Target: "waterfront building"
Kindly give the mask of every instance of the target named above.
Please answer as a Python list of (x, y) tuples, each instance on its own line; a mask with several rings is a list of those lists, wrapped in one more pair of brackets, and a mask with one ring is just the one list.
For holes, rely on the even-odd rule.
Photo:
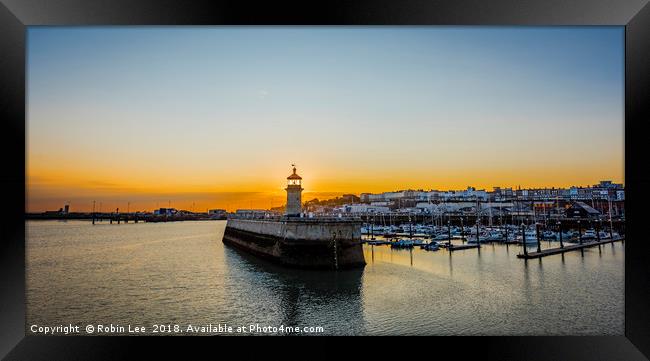
[[(495, 209), (500, 208), (499, 214), (514, 212), (510, 214), (522, 216), (526, 214), (541, 215), (557, 217), (564, 215), (566, 209), (576, 202), (581, 201), (603, 214), (609, 214), (611, 209), (612, 216), (624, 216), (624, 207), (625, 193), (623, 184), (614, 183), (609, 180), (604, 180), (592, 186), (574, 186), (567, 188), (512, 188), (494, 187), (492, 191), (478, 190), (471, 186), (464, 190), (450, 190), (446, 191), (432, 190), (428, 191), (420, 190), (413, 190), (377, 193), (362, 193), (359, 198), (361, 203), (376, 206), (387, 206), (395, 212), (409, 212), (404, 209), (412, 208), (419, 212), (430, 213), (445, 213), (450, 212), (431, 205), (457, 203), (445, 209), (452, 209), (456, 212), (463, 210), (467, 213), (479, 200), (480, 212), (489, 207)], [(471, 205), (461, 205), (462, 202), (471, 202)], [(488, 207), (487, 202), (495, 203)], [(347, 205), (356, 204), (350, 201)]]
[(617, 200), (624, 201), (625, 199), (625, 194), (624, 190), (616, 190), (616, 194), (615, 199)]
[(416, 204), (416, 208), (421, 212), (424, 213), (433, 214), (437, 214), (440, 212), (440, 208), (438, 204), (426, 202), (421, 202)]
[(179, 212), (174, 208), (160, 208), (153, 211), (153, 214), (156, 215), (172, 216)]
[(623, 188), (623, 184), (620, 184), (614, 183), (610, 180), (601, 180), (598, 185), (594, 185), (594, 188), (598, 188), (617, 189), (621, 189)]
[(383, 198), (388, 201), (400, 200), (401, 199), (413, 199), (415, 196), (416, 192), (412, 190), (399, 190), (401, 191), (391, 192), (384, 192), (383, 194)]
[(598, 217), (601, 213), (597, 210), (583, 202), (579, 201), (572, 204), (566, 211), (566, 217), (587, 218)]
[(427, 201), (429, 202), (437, 200), (439, 196), (439, 192), (437, 191), (432, 190), (430, 191), (418, 191), (416, 194), (416, 200), (421, 201)]
[(467, 190), (453, 190), (439, 193), (439, 197), (445, 201), (456, 200), (475, 200), (488, 201), (488, 193), (484, 190), (478, 190), (474, 187), (468, 186)]
[(349, 205), (342, 205), (344, 206), (334, 208), (334, 211), (339, 213), (354, 214), (381, 213), (390, 213), (390, 208), (386, 206), (379, 206), (364, 204), (351, 204)]
[(340, 198), (344, 201), (348, 203), (356, 203), (360, 202), (360, 198), (353, 194), (343, 194)]
[(210, 218), (222, 219), (226, 217), (227, 215), (227, 211), (224, 209), (212, 209), (208, 211), (208, 215), (212, 217)]
[(504, 201), (513, 200), (515, 195), (515, 194), (512, 188), (493, 187), (493, 191), (492, 192), (488, 192), (488, 196), (489, 200), (500, 202), (498, 201)]

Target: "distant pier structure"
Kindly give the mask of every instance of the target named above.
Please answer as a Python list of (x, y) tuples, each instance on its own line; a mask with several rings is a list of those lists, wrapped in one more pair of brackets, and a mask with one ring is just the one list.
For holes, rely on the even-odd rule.
[(287, 177), (287, 202), (284, 216), (273, 218), (232, 218), (228, 219), (223, 238), (223, 242), (253, 254), (290, 267), (337, 270), (338, 269), (363, 267), (366, 263), (363, 255), (361, 237), (361, 222), (360, 218), (306, 217), (302, 212), (302, 178), (296, 172), (295, 166), (293, 166), (293, 173)]

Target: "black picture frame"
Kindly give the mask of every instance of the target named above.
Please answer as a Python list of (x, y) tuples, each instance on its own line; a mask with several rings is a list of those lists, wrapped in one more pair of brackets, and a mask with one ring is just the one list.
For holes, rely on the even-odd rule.
[[(143, 347), (166, 355), (189, 338), (111, 337), (50, 337), (25, 335), (25, 133), (26, 99), (25, 91), (26, 27), (44, 25), (375, 25), (625, 25), (625, 134), (626, 239), (625, 276), (625, 335), (606, 337), (479, 337), (463, 338), (449, 337), (424, 342), (428, 345), (444, 345), (459, 354), (480, 353), (483, 358), (506, 360), (642, 360), (650, 357), (650, 261), (650, 243), (643, 239), (645, 213), (641, 210), (650, 200), (650, 182), (645, 149), (650, 138), (645, 131), (650, 93), (650, 7), (647, 0), (602, 0), (590, 1), (532, 0), (380, 1), (258, 2), (236, 1), (118, 0), (109, 2), (100, 0), (0, 0), (0, 117), (2, 124), (0, 148), (4, 157), (2, 171), (3, 200), (0, 209), (0, 286), (0, 355), (17, 360), (88, 359), (122, 359), (132, 355), (127, 346)], [(193, 338), (188, 342), (205, 347), (210, 353), (231, 343), (208, 338)], [(239, 350), (250, 356), (252, 352), (267, 355), (254, 347)], [(202, 347), (181, 350), (187, 358)], [(273, 337), (273, 341), (281, 349), (291, 346)], [(318, 346), (324, 352), (341, 352), (336, 348)]]

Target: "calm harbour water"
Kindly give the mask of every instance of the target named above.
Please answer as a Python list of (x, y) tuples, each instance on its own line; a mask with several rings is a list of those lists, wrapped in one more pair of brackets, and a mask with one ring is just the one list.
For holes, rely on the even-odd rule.
[(200, 326), (210, 324), (278, 326), (322, 326), (325, 334), (468, 335), (622, 335), (624, 331), (624, 245), (619, 243), (528, 261), (516, 259), (520, 246), (484, 245), (479, 253), (476, 249), (450, 253), (443, 249), (438, 252), (394, 250), (387, 246), (363, 246), (367, 264), (363, 270), (334, 272), (287, 269), (256, 258), (221, 243), (225, 221), (213, 221), (95, 225), (85, 221), (27, 221), (27, 325), (80, 325), (82, 332), (86, 324), (109, 324), (143, 326), (149, 331), (154, 324), (179, 324), (183, 330), (189, 324)]

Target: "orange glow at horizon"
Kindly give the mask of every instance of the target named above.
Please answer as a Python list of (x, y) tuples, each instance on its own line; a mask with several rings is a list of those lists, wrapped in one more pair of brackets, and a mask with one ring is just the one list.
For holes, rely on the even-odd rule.
[[(182, 177), (164, 177), (162, 173), (132, 172), (115, 169), (111, 171), (99, 168), (87, 172), (55, 163), (35, 168), (32, 162), (28, 167), (27, 184), (27, 212), (36, 212), (59, 209), (68, 201), (71, 205), (71, 210), (80, 212), (91, 211), (94, 200), (97, 211), (112, 211), (116, 209), (135, 211), (150, 211), (157, 208), (170, 206), (179, 209), (198, 211), (221, 208), (230, 211), (249, 208), (264, 209), (281, 206), (286, 203), (285, 182), (290, 171), (279, 172), (290, 167), (279, 167), (275, 174), (249, 171), (231, 172), (232, 176), (207, 173), (202, 176)], [(364, 174), (360, 170), (344, 172), (306, 166), (297, 170), (303, 178), (303, 201), (314, 199), (329, 199), (345, 194), (376, 193), (409, 189), (420, 190), (461, 190), (471, 186), (481, 189), (492, 190), (493, 186), (530, 188), (588, 186), (607, 180), (623, 183), (623, 176), (615, 177), (602, 166), (575, 172), (569, 168), (549, 169), (526, 167), (513, 170), (477, 168), (432, 171), (418, 170), (377, 170)]]

